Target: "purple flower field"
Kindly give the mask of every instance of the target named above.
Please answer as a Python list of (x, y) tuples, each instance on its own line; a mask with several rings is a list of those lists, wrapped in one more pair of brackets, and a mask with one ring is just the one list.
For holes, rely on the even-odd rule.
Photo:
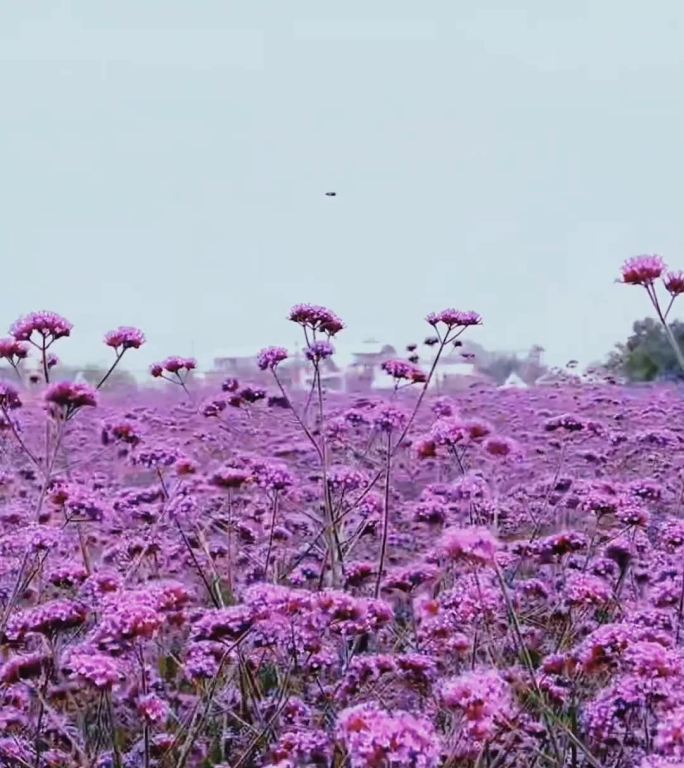
[[(288, 320), (300, 326), (313, 384), (310, 392), (289, 392), (278, 373), (289, 350), (266, 347), (255, 362), (255, 381), (228, 380), (212, 387), (194, 382), (195, 359), (172, 356), (151, 367), (150, 387), (129, 394), (108, 388), (109, 376), (146, 342), (140, 330), (123, 326), (106, 334), (113, 365), (96, 386), (59, 380), (55, 349), (70, 342), (71, 323), (52, 312), (36, 312), (17, 321), (0, 344), (5, 373), (0, 398), (0, 767), (344, 767), (357, 768), (671, 767), (684, 765), (684, 399), (677, 385), (563, 384), (517, 391), (480, 387), (449, 395), (430, 388), (441, 353), (462, 336), (476, 337), (481, 319), (475, 312), (447, 309), (416, 320), (417, 331), (434, 336), (432, 367), (410, 358), (385, 361), (383, 370), (396, 384), (390, 392), (362, 397), (325, 392), (320, 371), (345, 323), (327, 308), (306, 304), (293, 307)], [(663, 325), (684, 284), (681, 273), (668, 273), (659, 256), (626, 261), (620, 281), (643, 288)]]

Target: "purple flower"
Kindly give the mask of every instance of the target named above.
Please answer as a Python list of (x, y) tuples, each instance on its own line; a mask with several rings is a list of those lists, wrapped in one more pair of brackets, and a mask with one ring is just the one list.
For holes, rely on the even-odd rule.
[(79, 648), (71, 652), (63, 665), (65, 670), (71, 678), (80, 680), (100, 691), (110, 690), (125, 679), (125, 675), (118, 660), (108, 655), (98, 652), (93, 648)]
[(512, 693), (509, 685), (497, 670), (477, 670), (465, 673), (444, 683), (441, 690), (441, 697), (446, 707), (462, 715), (462, 724), (469, 737), (480, 743), (492, 739), (501, 727), (505, 727), (514, 718), (514, 710)]
[(380, 408), (373, 416), (373, 424), (380, 431), (388, 433), (402, 429), (409, 420), (405, 412), (396, 406), (387, 405)]
[(677, 272), (668, 272), (663, 281), (666, 290), (674, 297), (684, 293), (684, 272), (679, 271)]
[(496, 561), (496, 556), (500, 546), (498, 541), (487, 529), (479, 527), (465, 528), (458, 528), (454, 527), (446, 530), (439, 544), (439, 548), (449, 560), (469, 562), (474, 564), (487, 565), (494, 565)]
[(414, 383), (426, 382), (427, 376), (417, 365), (401, 360), (388, 360), (382, 363), (381, 367), (388, 375), (397, 380), (408, 380)]
[(133, 327), (122, 326), (107, 333), (104, 338), (104, 343), (116, 350), (120, 348), (123, 350), (134, 348), (136, 349), (142, 346), (145, 342), (145, 337), (142, 331)]
[(19, 640), (31, 633), (42, 634), (48, 636), (81, 626), (85, 621), (88, 615), (88, 610), (81, 602), (70, 600), (53, 600), (14, 614), (8, 622), (6, 633), (9, 640)]
[(0, 410), (4, 411), (17, 409), (21, 407), (22, 403), (17, 390), (8, 384), (0, 383)]
[(282, 347), (269, 347), (264, 349), (259, 353), (257, 361), (259, 369), (263, 371), (268, 370), (275, 370), (279, 364), (288, 358), (288, 351)]
[(26, 344), (14, 338), (11, 337), (0, 339), (0, 358), (4, 358), (11, 362), (15, 362), (20, 359), (25, 359), (28, 355), (28, 348)]
[(221, 387), (222, 391), (231, 393), (236, 392), (239, 388), (239, 381), (236, 379), (231, 377), (224, 380)]
[(366, 768), (370, 766), (392, 766), (396, 768), (436, 768), (440, 762), (441, 746), (439, 737), (433, 726), (427, 719), (399, 710), (391, 713), (384, 710), (374, 703), (366, 703), (341, 711), (338, 717), (337, 728), (337, 736), (347, 752), (351, 768)]
[(57, 406), (71, 412), (82, 407), (93, 407), (97, 405), (97, 395), (95, 390), (89, 385), (84, 383), (66, 382), (60, 382), (50, 385), (44, 394), (45, 401), (50, 405)]
[(167, 357), (162, 363), (162, 366), (164, 370), (170, 373), (178, 373), (184, 370), (189, 372), (197, 367), (197, 361), (193, 358), (187, 358), (175, 356)]
[(509, 438), (495, 435), (487, 438), (483, 444), (483, 450), (489, 455), (496, 458), (504, 458), (515, 452), (516, 448), (516, 444)]
[(442, 323), (450, 330), (454, 328), (463, 328), (482, 324), (482, 319), (479, 314), (473, 311), (463, 311), (449, 308), (436, 313), (430, 313), (426, 319), (429, 324), (435, 326)]
[(322, 341), (316, 341), (311, 343), (305, 350), (305, 354), (308, 360), (315, 362), (329, 358), (334, 354), (334, 346), (329, 342), (324, 340)]
[(71, 323), (56, 313), (48, 311), (37, 311), (23, 317), (15, 322), (10, 329), (11, 335), (18, 341), (29, 341), (33, 333), (37, 333), (46, 341), (53, 341), (60, 338), (69, 336), (73, 327)]
[(630, 258), (625, 261), (621, 270), (622, 282), (633, 285), (651, 286), (656, 279), (662, 275), (666, 268), (665, 263), (661, 257), (657, 255), (641, 255)]
[(216, 471), (212, 476), (210, 482), (217, 487), (226, 489), (237, 488), (250, 481), (252, 477), (251, 473), (247, 469), (230, 466), (226, 466)]
[(315, 331), (319, 331), (328, 335), (333, 336), (344, 328), (344, 324), (336, 314), (327, 308), (318, 305), (304, 304), (300, 304), (293, 306), (288, 317), (291, 321), (301, 325), (305, 328)]
[(138, 700), (136, 708), (139, 715), (150, 725), (159, 725), (165, 723), (169, 715), (170, 709), (168, 703), (155, 694), (151, 693), (143, 696)]

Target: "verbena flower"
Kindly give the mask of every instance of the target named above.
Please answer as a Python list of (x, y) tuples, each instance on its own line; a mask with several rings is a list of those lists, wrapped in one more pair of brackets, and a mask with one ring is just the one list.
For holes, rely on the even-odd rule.
[(370, 766), (390, 765), (399, 768), (435, 768), (439, 763), (441, 755), (441, 746), (440, 739), (432, 724), (427, 719), (399, 710), (391, 713), (384, 710), (374, 703), (367, 703), (344, 710), (339, 714), (337, 724), (337, 736), (347, 752), (351, 768), (366, 768)]
[(661, 256), (655, 255), (644, 255), (636, 256), (626, 260), (623, 265), (621, 271), (622, 282), (633, 285), (649, 286), (665, 272), (666, 266)]
[(10, 328), (11, 335), (18, 341), (30, 341), (34, 333), (39, 335), (46, 342), (69, 336), (73, 327), (69, 321), (56, 313), (49, 311), (37, 311), (20, 318)]
[(318, 305), (306, 304), (299, 304), (292, 307), (290, 311), (289, 318), (291, 321), (313, 331), (319, 331), (333, 337), (344, 328), (344, 324), (336, 314), (327, 308)]
[(104, 343), (116, 350), (136, 349), (142, 346), (145, 342), (145, 337), (142, 331), (133, 327), (121, 326), (105, 334)]
[(0, 407), (3, 411), (19, 409), (22, 405), (22, 402), (18, 392), (15, 388), (8, 384), (0, 383)]
[(97, 395), (95, 389), (88, 384), (64, 381), (52, 384), (47, 388), (44, 394), (44, 399), (49, 405), (56, 406), (70, 412), (83, 407), (93, 407), (97, 405)]
[(328, 341), (320, 340), (312, 342), (304, 351), (306, 358), (312, 362), (317, 362), (332, 357), (335, 351), (333, 345)]
[(288, 358), (288, 351), (282, 347), (269, 347), (262, 350), (258, 356), (258, 367), (262, 370), (275, 370), (277, 366)]
[(386, 373), (396, 380), (406, 380), (415, 383), (425, 382), (427, 379), (427, 374), (416, 365), (406, 361), (400, 360), (387, 360), (380, 365)]
[(12, 337), (0, 339), (0, 357), (9, 361), (15, 363), (19, 360), (24, 359), (28, 356), (29, 349), (26, 344)]
[(448, 329), (459, 328), (463, 328), (482, 324), (482, 319), (479, 314), (473, 311), (463, 311), (450, 308), (438, 312), (434, 312), (429, 314), (426, 319), (430, 325), (435, 326), (442, 324)]

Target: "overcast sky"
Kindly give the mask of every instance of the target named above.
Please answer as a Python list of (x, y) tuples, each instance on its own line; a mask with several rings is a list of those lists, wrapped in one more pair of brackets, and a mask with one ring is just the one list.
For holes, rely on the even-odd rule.
[(118, 324), (139, 325), (150, 340), (134, 363), (141, 367), (164, 354), (195, 354), (204, 365), (225, 349), (292, 342), (298, 335), (285, 319), (289, 306), (302, 300), (329, 305), (347, 321), (346, 348), (370, 336), (400, 342), (423, 339), (425, 312), (449, 306), (480, 311), (486, 323), (471, 336), (487, 346), (519, 350), (540, 342), (554, 363), (602, 357), (648, 309), (640, 291), (612, 283), (624, 257), (652, 250), (684, 268), (684, 4), (679, 0), (351, 0), (77, 0), (0, 0), (0, 332), (21, 313), (40, 308), (57, 310), (75, 323), (74, 337), (56, 350), (66, 361), (103, 359), (101, 333)]

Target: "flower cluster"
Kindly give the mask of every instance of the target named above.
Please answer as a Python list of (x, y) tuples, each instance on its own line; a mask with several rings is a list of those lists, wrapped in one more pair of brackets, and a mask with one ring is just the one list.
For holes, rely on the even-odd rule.
[(289, 320), (296, 323), (309, 330), (321, 332), (329, 336), (334, 336), (344, 328), (344, 324), (340, 318), (332, 311), (322, 306), (309, 304), (299, 304), (292, 307), (289, 316)]
[(277, 366), (288, 358), (288, 351), (282, 347), (269, 347), (262, 350), (258, 356), (258, 367), (262, 370), (274, 370)]
[(412, 383), (426, 382), (427, 376), (424, 371), (414, 364), (403, 360), (388, 360), (382, 363), (382, 369), (389, 375), (396, 380), (406, 380)]
[(58, 382), (49, 386), (44, 395), (45, 400), (48, 405), (57, 407), (67, 413), (70, 413), (82, 407), (93, 407), (97, 405), (97, 395), (94, 389), (88, 384), (64, 381), (66, 382)]
[(142, 346), (145, 342), (145, 337), (142, 331), (134, 327), (122, 326), (107, 333), (104, 338), (104, 343), (117, 351), (123, 351), (127, 349), (136, 349)]
[(193, 370), (197, 367), (197, 361), (193, 358), (187, 358), (175, 356), (171, 356), (159, 363), (155, 363), (151, 366), (150, 371), (151, 375), (156, 378), (163, 377), (164, 373), (170, 373), (178, 376), (182, 373), (187, 373)]
[(479, 325), (483, 322), (480, 315), (473, 311), (463, 311), (449, 308), (438, 312), (430, 313), (426, 318), (428, 323), (433, 326), (443, 325), (449, 330), (456, 328), (465, 328), (470, 326)]
[[(287, 358), (283, 348), (266, 348), (253, 368), (223, 382), (197, 376), (197, 402), (180, 402), (174, 387), (91, 388), (75, 382), (50, 383), (48, 345), (71, 329), (41, 312), (0, 347), (15, 365), (31, 344), (39, 348), (42, 372), (10, 370), (18, 385), (0, 384), (0, 765), (22, 766), (203, 766), (471, 768), (546, 765), (670, 768), (684, 761), (684, 612), (681, 397), (675, 386), (655, 383), (637, 387), (563, 380), (524, 389), (460, 386), (440, 374), (441, 356), (479, 316), (450, 309), (431, 316), (432, 379), (414, 391), (402, 385), (421, 380), (416, 343), (404, 345), (411, 358), (385, 361), (384, 369), (395, 381), (391, 392), (376, 390), (362, 376), (345, 379), (351, 391), (339, 391), (324, 373), (342, 322), (323, 306), (299, 305), (290, 318), (302, 328), (313, 388), (266, 376)], [(681, 293), (681, 276), (650, 259), (631, 262), (624, 281), (643, 285), (653, 297), (660, 277), (671, 301)], [(158, 376), (185, 388), (195, 361), (174, 357), (158, 364)], [(121, 328), (107, 335), (117, 366), (124, 351), (143, 343), (135, 329)]]
[(50, 342), (60, 338), (69, 336), (73, 327), (70, 322), (58, 314), (50, 311), (37, 311), (18, 319), (10, 328), (11, 335), (18, 341), (31, 341), (34, 333), (41, 337), (44, 343)]

